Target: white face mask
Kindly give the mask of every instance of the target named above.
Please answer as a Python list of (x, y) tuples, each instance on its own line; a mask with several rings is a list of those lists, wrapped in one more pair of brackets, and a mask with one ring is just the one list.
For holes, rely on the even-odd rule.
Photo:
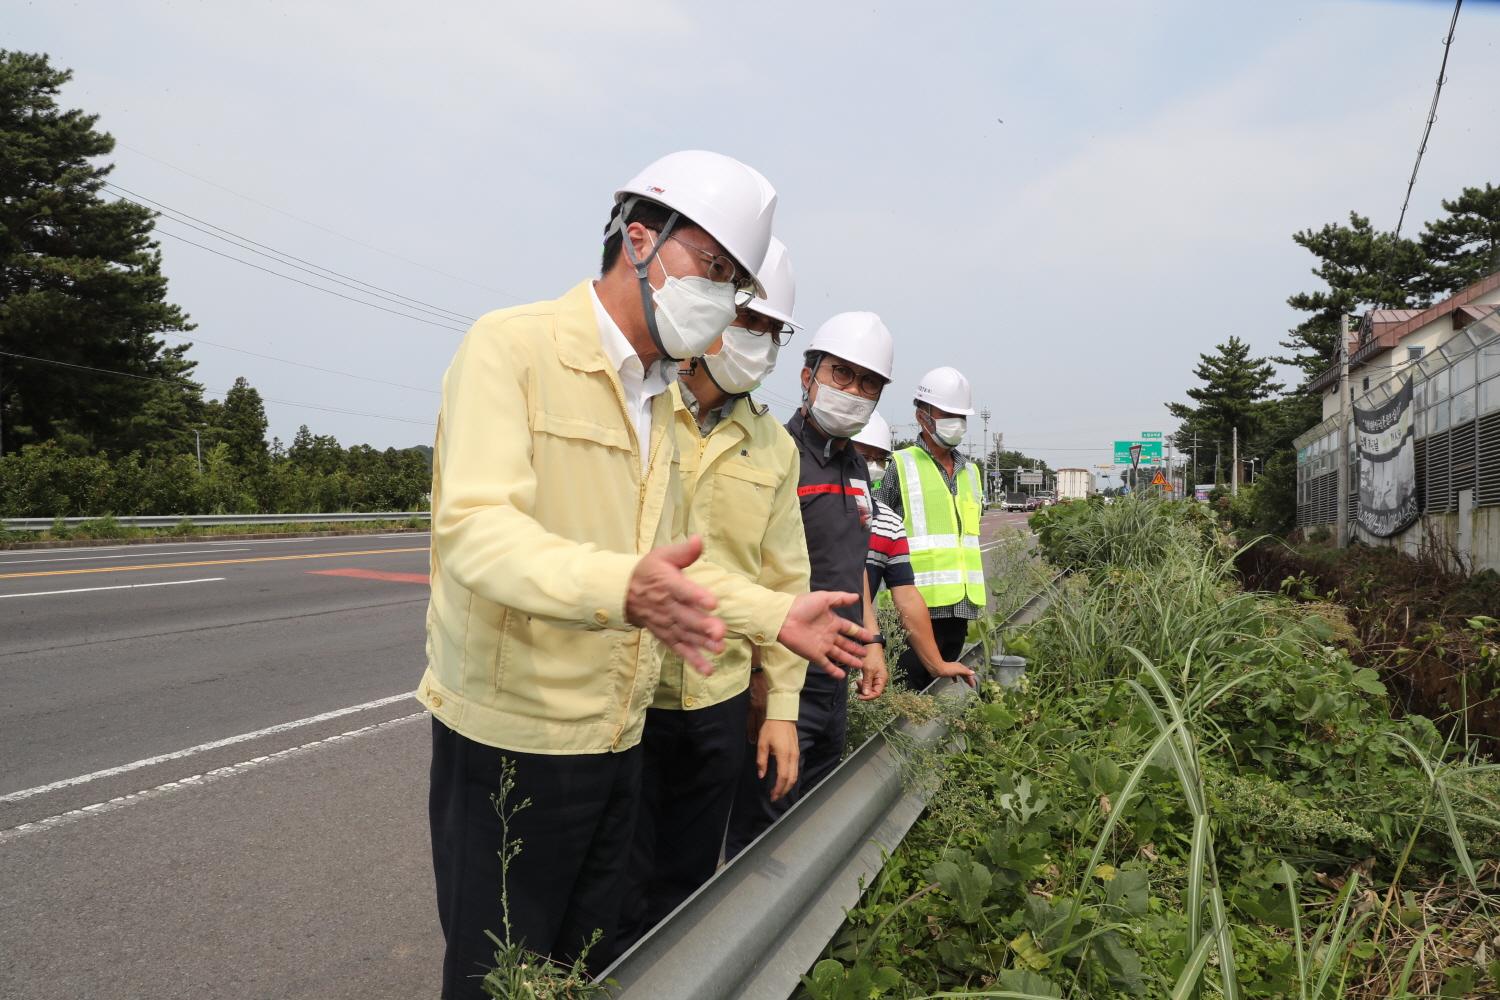
[(697, 356), (722, 335), (737, 314), (735, 285), (727, 282), (714, 282), (702, 277), (692, 276), (681, 278), (668, 275), (662, 287), (653, 293), (657, 345), (670, 360), (677, 361)]
[(742, 327), (732, 326), (723, 333), (723, 343), (718, 353), (703, 356), (701, 360), (713, 382), (724, 392), (734, 395), (754, 391), (774, 368), (779, 348), (770, 334), (758, 334)]
[(877, 401), (843, 391), (819, 382), (816, 396), (808, 403), (809, 390), (804, 389), (804, 402), (808, 407), (808, 413), (820, 429), (831, 438), (849, 438), (858, 433), (865, 427), (874, 411)]
[[(666, 275), (665, 264), (659, 260), (660, 245), (653, 240), (653, 251), (643, 260), (637, 259), (627, 237), (622, 235), (625, 250), (639, 280), (648, 329), (655, 345), (668, 360), (679, 361), (698, 356), (721, 335), (737, 315), (737, 290), (732, 283), (711, 281), (705, 277), (691, 276), (679, 278), (667, 274), (662, 287), (654, 290), (649, 283), (649, 264), (656, 259)], [(668, 233), (679, 217), (674, 212), (667, 227)], [(648, 290), (655, 309), (648, 307), (646, 301)]]
[(966, 435), (967, 423), (965, 417), (934, 418), (929, 414), (926, 418), (930, 421), (929, 428), (938, 441), (951, 448), (961, 444)]

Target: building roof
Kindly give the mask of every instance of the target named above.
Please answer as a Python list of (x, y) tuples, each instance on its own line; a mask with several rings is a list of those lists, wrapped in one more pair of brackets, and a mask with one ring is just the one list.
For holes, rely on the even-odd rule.
[[(1375, 355), (1397, 346), (1403, 337), (1445, 315), (1452, 314), (1454, 329), (1459, 329), (1500, 309), (1497, 305), (1470, 304), (1474, 299), (1500, 287), (1500, 271), (1426, 309), (1375, 309), (1365, 313), (1356, 331), (1351, 331), (1347, 347), (1351, 371)], [(1307, 392), (1324, 393), (1339, 382), (1341, 363), (1336, 363), (1308, 380)]]
[[(1361, 324), (1361, 342), (1350, 356), (1351, 367), (1362, 364), (1375, 355), (1398, 345), (1403, 337), (1426, 325), (1466, 307), (1476, 298), (1500, 287), (1500, 271), (1422, 311), (1400, 310), (1374, 310), (1367, 314), (1372, 322)], [(1414, 313), (1399, 321), (1381, 322), (1380, 313), (1396, 314)], [(1455, 329), (1468, 323), (1459, 321), (1464, 316), (1455, 316)], [(1468, 317), (1468, 322), (1477, 317)]]

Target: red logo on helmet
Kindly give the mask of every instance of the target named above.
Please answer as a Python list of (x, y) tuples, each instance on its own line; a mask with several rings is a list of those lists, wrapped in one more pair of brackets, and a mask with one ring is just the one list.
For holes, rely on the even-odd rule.
[(663, 189), (659, 187), (653, 186), (648, 186), (648, 191), (655, 193), (665, 193)]

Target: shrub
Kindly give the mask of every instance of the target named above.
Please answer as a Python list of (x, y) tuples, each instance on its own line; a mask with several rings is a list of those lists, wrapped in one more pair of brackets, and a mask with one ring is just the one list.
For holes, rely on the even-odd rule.
[(431, 477), (421, 453), (351, 449), (347, 467), (321, 472), (283, 457), (249, 471), (231, 463), (227, 446), (218, 444), (204, 454), (201, 475), (194, 457), (185, 455), (144, 458), (137, 452), (113, 459), (103, 453), (85, 456), (72, 455), (51, 441), (0, 458), (0, 517), (117, 517), (186, 514), (311, 513), (354, 511), (426, 510)]

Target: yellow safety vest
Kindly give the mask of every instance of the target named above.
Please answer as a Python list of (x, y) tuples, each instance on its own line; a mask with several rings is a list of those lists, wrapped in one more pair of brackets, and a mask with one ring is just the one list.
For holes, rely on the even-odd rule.
[(980, 484), (973, 463), (966, 464), (956, 477), (956, 495), (949, 491), (941, 470), (931, 455), (918, 445), (897, 451), (892, 459), (900, 463), (900, 480), (906, 533), (916, 585), (929, 607), (955, 606), (965, 598), (982, 608), (988, 601), (979, 538), (982, 505)]

